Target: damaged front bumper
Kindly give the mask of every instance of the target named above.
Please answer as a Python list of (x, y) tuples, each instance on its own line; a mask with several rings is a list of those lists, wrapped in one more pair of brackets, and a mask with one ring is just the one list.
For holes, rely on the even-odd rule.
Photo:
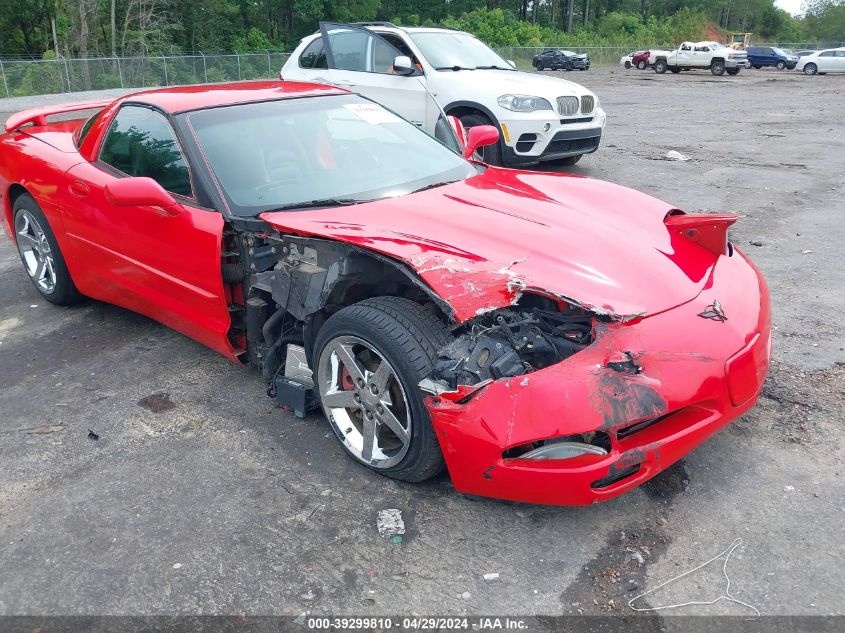
[[(500, 379), (431, 396), (426, 401), (455, 488), (463, 493), (524, 502), (563, 505), (584, 505), (613, 498), (632, 489), (661, 472), (753, 406), (759, 396), (770, 360), (771, 331), (768, 289), (758, 271), (738, 250), (731, 257), (721, 256), (704, 291), (692, 301), (662, 313), (630, 323), (599, 323), (594, 344), (561, 362), (526, 375)], [(574, 438), (584, 444), (604, 442), (604, 450), (582, 451), (565, 459), (532, 459), (529, 448), (558, 440), (569, 442)], [(717, 302), (726, 320), (709, 318), (707, 308)]]

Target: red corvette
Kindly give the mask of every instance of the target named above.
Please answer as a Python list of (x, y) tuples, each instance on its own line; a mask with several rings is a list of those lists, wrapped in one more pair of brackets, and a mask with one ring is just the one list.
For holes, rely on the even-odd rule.
[[(445, 120), (441, 142), (372, 102), (339, 89), (307, 84), (269, 82), (174, 88), (137, 93), (111, 102), (89, 102), (28, 111), (11, 116), (0, 139), (0, 192), (5, 229), (18, 247), (26, 272), (45, 299), (62, 305), (87, 296), (144, 313), (238, 362), (256, 364), (274, 397), (300, 414), (320, 405), (338, 439), (353, 458), (386, 476), (420, 482), (447, 467), (457, 491), (544, 504), (587, 504), (620, 495), (659, 473), (751, 407), (759, 395), (770, 357), (770, 313), (767, 287), (756, 267), (726, 237), (734, 215), (691, 215), (639, 192), (589, 178), (492, 168), (463, 157), (498, 137), (494, 127), (470, 129), (463, 149)], [(48, 122), (49, 115), (97, 109), (88, 120)]]

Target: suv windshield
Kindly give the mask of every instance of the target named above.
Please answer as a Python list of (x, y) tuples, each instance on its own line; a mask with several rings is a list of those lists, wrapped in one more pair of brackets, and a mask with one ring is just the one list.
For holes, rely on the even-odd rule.
[(431, 65), (439, 70), (456, 69), (484, 69), (495, 68), (507, 70), (514, 70), (507, 62), (485, 44), (476, 38), (466, 33), (456, 32), (409, 32), (410, 37)]
[(355, 95), (337, 95), (244, 104), (191, 112), (184, 115), (226, 197), (231, 210), (236, 214), (248, 216), (271, 210), (343, 205), (408, 194), (419, 189), (464, 179), (478, 172), (471, 164), (423, 131), (379, 105)]

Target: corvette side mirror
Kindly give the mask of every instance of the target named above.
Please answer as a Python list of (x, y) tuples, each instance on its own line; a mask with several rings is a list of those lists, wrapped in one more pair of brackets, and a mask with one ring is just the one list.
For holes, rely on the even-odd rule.
[(393, 69), (396, 74), (401, 75), (412, 75), (416, 70), (416, 68), (409, 56), (396, 56), (393, 62)]
[(467, 135), (467, 140), (463, 151), (464, 158), (469, 158), (473, 155), (475, 151), (481, 147), (491, 145), (499, 141), (499, 133), (497, 127), (490, 125), (482, 125), (480, 126), (475, 126), (469, 129)]
[(112, 204), (119, 206), (151, 206), (160, 207), (169, 215), (177, 215), (179, 211), (178, 204), (171, 194), (164, 190), (158, 182), (148, 177), (128, 177), (113, 181), (105, 186), (105, 197)]

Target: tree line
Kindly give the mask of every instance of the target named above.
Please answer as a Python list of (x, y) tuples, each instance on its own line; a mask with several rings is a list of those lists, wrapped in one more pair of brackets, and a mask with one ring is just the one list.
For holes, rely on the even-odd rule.
[(634, 45), (665, 44), (684, 39), (714, 37), (714, 29), (754, 32), (756, 41), (835, 41), (845, 39), (845, 0), (806, 0), (803, 15), (797, 18), (776, 7), (771, 0), (0, 0), (0, 56), (30, 57), (83, 57), (194, 52), (291, 50), (301, 37), (315, 30), (320, 20), (343, 22), (383, 20), (406, 25), (444, 25), (472, 32), (493, 45), (531, 46), (550, 45)]

